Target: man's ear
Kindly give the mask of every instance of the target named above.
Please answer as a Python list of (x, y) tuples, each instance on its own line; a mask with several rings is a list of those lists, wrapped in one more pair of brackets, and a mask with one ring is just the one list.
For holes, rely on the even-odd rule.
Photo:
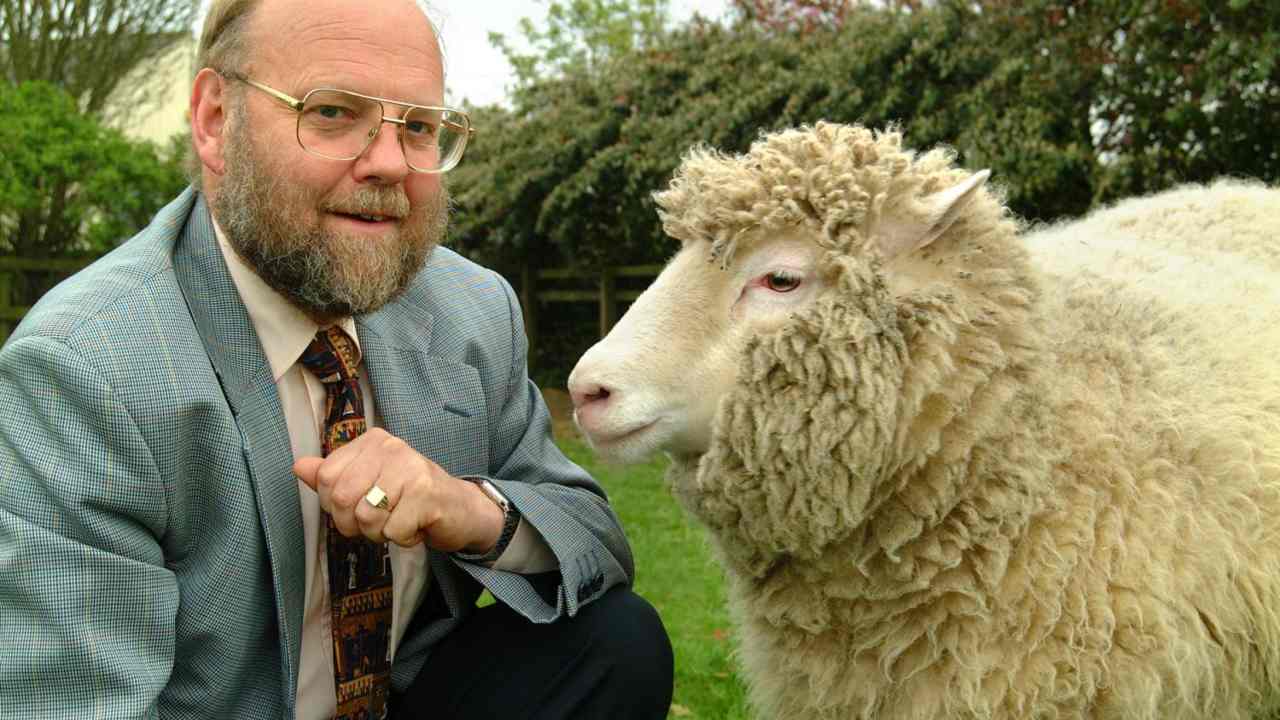
[(193, 83), (190, 105), (191, 128), (193, 146), (204, 167), (214, 174), (222, 175), (225, 168), (224, 152), (226, 113), (226, 84), (221, 75), (209, 68), (204, 68), (196, 76)]
[(924, 248), (946, 231), (989, 178), (990, 170), (983, 170), (970, 176), (958, 184), (935, 193), (915, 200), (908, 198), (886, 208), (875, 228), (874, 233), (878, 237), (882, 253), (887, 260)]

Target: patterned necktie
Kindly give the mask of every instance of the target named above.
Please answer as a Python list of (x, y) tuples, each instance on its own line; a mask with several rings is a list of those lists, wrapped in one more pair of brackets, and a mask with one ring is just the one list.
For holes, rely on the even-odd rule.
[[(327, 515), (327, 553), (332, 619), (332, 631), (337, 708), (336, 719), (381, 718), (386, 716), (390, 674), (389, 650), (393, 595), (391, 565), (387, 545), (370, 543), (365, 538), (346, 538), (334, 527), (331, 516)], [(366, 431), (363, 403), (358, 380), (359, 350), (349, 336), (339, 327), (331, 326), (319, 331), (303, 353), (300, 362), (320, 380), (327, 392), (322, 451), (325, 457)]]

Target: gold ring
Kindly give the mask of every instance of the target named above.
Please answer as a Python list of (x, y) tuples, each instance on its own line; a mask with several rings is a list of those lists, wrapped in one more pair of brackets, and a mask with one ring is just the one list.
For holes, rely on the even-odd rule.
[(373, 506), (379, 509), (386, 510), (389, 508), (388, 498), (385, 492), (375, 485), (364, 495), (364, 500)]

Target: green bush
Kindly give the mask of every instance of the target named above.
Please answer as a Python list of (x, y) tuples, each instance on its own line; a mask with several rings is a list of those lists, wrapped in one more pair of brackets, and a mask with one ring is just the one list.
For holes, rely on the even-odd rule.
[(141, 229), (161, 206), (178, 194), (186, 183), (178, 157), (169, 149), (162, 150), (150, 143), (134, 141), (80, 112), (74, 100), (58, 87), (42, 82), (29, 82), (18, 85), (0, 84), (0, 195), (0, 253), (30, 257), (63, 257), (101, 254)]

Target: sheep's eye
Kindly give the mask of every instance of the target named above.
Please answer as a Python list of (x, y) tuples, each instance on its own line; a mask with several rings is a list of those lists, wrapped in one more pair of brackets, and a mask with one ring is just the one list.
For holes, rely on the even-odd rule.
[(770, 290), (781, 293), (791, 292), (799, 287), (801, 283), (801, 278), (797, 276), (782, 272), (775, 271), (767, 274), (764, 278), (764, 285)]

